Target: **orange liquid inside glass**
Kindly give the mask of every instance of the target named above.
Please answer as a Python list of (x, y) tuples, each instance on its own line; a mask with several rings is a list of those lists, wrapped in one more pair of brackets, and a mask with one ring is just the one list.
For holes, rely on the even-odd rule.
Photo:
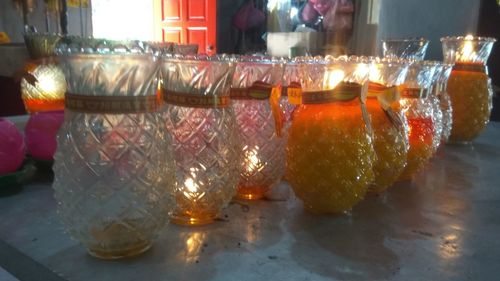
[(413, 175), (424, 167), (433, 155), (433, 136), (434, 134), (432, 118), (428, 117), (429, 118), (408, 118), (409, 130), (409, 142), (410, 146), (407, 159), (407, 165), (400, 178), (403, 180), (411, 179)]
[(485, 128), (489, 120), (490, 114), (490, 94), (488, 84), (488, 77), (485, 73), (468, 71), (459, 71), (453, 70), (448, 81), (448, 93), (451, 100), (453, 111), (453, 120), (452, 129), (450, 137), (450, 141), (455, 142), (469, 142), (478, 137)]
[(36, 99), (25, 99), (23, 100), (26, 110), (30, 113), (46, 111), (51, 111), (64, 110), (65, 106), (64, 99), (52, 99), (48, 100)]
[(374, 156), (374, 151), (362, 117), (359, 101), (352, 101), (313, 105), (301, 105), (294, 114), (294, 119), (291, 126), (287, 150), (287, 177), (297, 197), (302, 200), (306, 209), (314, 213), (339, 213), (350, 209), (356, 204), (363, 199), (374, 177), (372, 168)]

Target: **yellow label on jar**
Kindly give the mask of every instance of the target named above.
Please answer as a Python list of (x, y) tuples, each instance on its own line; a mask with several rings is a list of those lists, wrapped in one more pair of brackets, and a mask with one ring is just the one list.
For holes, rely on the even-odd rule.
[(270, 97), (270, 104), (274, 119), (275, 123), (275, 128), (277, 137), (281, 137), (282, 135), (282, 131), (284, 124), (284, 114), (280, 106), (281, 91), (281, 86), (276, 86), (278, 87), (273, 87)]
[(289, 87), (287, 89), (288, 101), (290, 104), (295, 105), (300, 105), (302, 102), (302, 92), (301, 88)]

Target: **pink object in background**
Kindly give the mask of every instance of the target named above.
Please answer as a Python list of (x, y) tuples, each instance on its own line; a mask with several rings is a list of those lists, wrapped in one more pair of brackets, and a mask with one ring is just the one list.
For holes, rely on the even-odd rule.
[(31, 115), (25, 129), (26, 143), (28, 152), (34, 159), (41, 160), (45, 160), (49, 161), (52, 160), (57, 146), (56, 137), (57, 133), (63, 122), (64, 118), (64, 111), (52, 111), (50, 112), (41, 112)]
[(23, 162), (25, 155), (25, 145), (23, 136), (21, 133), (11, 121), (4, 119), (0, 118), (0, 175), (6, 174), (14, 172), (20, 168)]

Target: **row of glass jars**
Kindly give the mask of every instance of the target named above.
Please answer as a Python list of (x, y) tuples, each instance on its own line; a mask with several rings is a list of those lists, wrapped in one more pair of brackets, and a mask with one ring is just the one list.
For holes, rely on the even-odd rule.
[[(103, 258), (117, 258), (138, 254), (148, 249), (154, 237), (166, 222), (169, 212), (174, 222), (182, 224), (203, 224), (213, 221), (234, 196), (245, 199), (259, 199), (271, 188), (279, 183), (285, 172), (293, 190), (309, 211), (320, 213), (342, 212), (349, 209), (363, 198), (367, 191), (382, 192), (403, 175), (410, 175), (422, 168), (434, 152), (439, 141), (433, 105), (438, 103), (425, 102), (434, 95), (431, 86), (435, 80), (436, 64), (425, 62), (410, 63), (393, 59), (341, 58), (297, 59), (286, 64), (276, 59), (260, 57), (199, 56), (195, 57), (163, 56), (160, 61), (143, 46), (100, 46), (90, 48), (76, 48), (70, 45), (59, 49), (60, 64), (67, 77), (68, 89), (65, 99), (65, 121), (58, 137), (54, 186), (61, 216), (71, 235), (87, 246), (91, 254)], [(158, 86), (159, 67), (163, 84)]]

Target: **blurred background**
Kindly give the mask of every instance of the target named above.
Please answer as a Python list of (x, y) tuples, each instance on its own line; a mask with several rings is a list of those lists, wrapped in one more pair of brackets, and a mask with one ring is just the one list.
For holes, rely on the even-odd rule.
[[(274, 0), (31, 0), (0, 0), (0, 116), (25, 114), (20, 97), (19, 84), (12, 75), (24, 65), (28, 58), (23, 37), (26, 24), (40, 32), (61, 33), (72, 35), (114, 39), (130, 39), (197, 44), (199, 53), (237, 53), (241, 54), (264, 53), (280, 56), (313, 55), (381, 55), (381, 39), (392, 38), (425, 37), (431, 41), (425, 59), (442, 60), (440, 37), (470, 34), (500, 38), (500, 0)], [(500, 44), (496, 43), (488, 64), (491, 77), (494, 85), (500, 85)], [(492, 120), (500, 121), (500, 101), (495, 94)]]

